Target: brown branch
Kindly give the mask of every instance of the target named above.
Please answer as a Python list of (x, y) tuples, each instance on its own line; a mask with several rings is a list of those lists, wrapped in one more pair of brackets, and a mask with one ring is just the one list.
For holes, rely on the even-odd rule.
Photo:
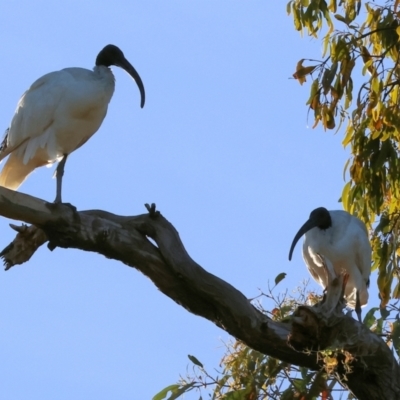
[[(399, 368), (386, 344), (377, 336), (349, 316), (343, 315), (337, 288), (328, 288), (327, 304), (311, 308), (302, 306), (295, 314), (292, 322), (284, 323), (273, 321), (254, 307), (243, 294), (226, 282), (208, 272), (191, 259), (185, 249), (175, 228), (153, 207), (149, 207), (149, 214), (129, 217), (119, 216), (100, 210), (93, 210), (76, 212), (71, 206), (51, 204), (24, 194), (0, 188), (0, 215), (35, 225), (35, 227), (23, 228), (19, 234), (19, 249), (29, 249), (25, 256), (15, 250), (17, 244), (7, 246), (1, 254), (9, 267), (30, 257), (38, 247), (48, 238), (50, 250), (56, 247), (75, 248), (99, 253), (109, 258), (116, 259), (148, 276), (163, 293), (188, 310), (209, 320), (249, 346), (265, 354), (293, 364), (319, 370), (325, 366), (320, 352), (326, 349), (340, 349), (337, 356), (338, 364), (329, 372), (338, 374), (339, 379), (360, 399), (400, 399)], [(149, 237), (154, 240), (157, 246), (150, 242)], [(306, 339), (302, 341), (299, 331)]]

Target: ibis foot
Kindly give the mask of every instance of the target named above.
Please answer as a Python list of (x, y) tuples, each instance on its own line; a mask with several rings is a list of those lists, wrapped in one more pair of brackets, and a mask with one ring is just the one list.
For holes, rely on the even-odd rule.
[(61, 207), (64, 206), (68, 207), (74, 213), (72, 214), (76, 214), (77, 212), (77, 208), (73, 205), (71, 203), (67, 203), (59, 202), (54, 201), (53, 203), (47, 203), (47, 205), (50, 209), (55, 211), (56, 210)]

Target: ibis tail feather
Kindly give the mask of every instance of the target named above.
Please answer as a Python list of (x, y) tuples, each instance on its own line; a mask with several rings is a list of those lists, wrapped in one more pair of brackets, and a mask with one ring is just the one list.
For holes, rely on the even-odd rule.
[(17, 157), (12, 153), (3, 167), (0, 173), (0, 186), (2, 186), (16, 191), (19, 187), (34, 169), (38, 167), (37, 163), (33, 160), (30, 160), (26, 165)]

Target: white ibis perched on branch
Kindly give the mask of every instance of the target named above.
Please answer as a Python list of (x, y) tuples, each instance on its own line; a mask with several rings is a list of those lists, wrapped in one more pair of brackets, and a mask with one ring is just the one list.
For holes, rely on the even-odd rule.
[(11, 189), (16, 190), (35, 168), (59, 162), (56, 171), (57, 182), (55, 203), (61, 203), (61, 191), (64, 168), (68, 155), (81, 146), (99, 129), (106, 115), (108, 106), (114, 91), (115, 85), (114, 76), (109, 67), (113, 65), (123, 68), (137, 83), (141, 96), (141, 108), (145, 102), (145, 93), (143, 84), (139, 75), (118, 47), (113, 45), (106, 45), (97, 56), (93, 71), (81, 68), (68, 68), (58, 71), (49, 73), (36, 80), (20, 99), (10, 126), (3, 141), (0, 145), (0, 160), (10, 155), (0, 174), (0, 185)]
[(371, 248), (366, 227), (362, 221), (345, 211), (337, 210), (333, 212), (321, 207), (312, 211), (309, 218), (298, 231), (293, 240), (289, 254), (289, 260), (291, 260), (294, 248), (301, 236), (305, 235), (303, 246), (303, 257), (310, 273), (317, 283), (326, 288), (328, 281), (320, 256), (328, 260), (338, 276), (343, 270), (348, 273), (349, 277), (344, 294), (349, 307), (354, 308), (361, 323), (361, 306), (366, 305), (368, 300), (368, 294), (369, 278), (371, 270)]

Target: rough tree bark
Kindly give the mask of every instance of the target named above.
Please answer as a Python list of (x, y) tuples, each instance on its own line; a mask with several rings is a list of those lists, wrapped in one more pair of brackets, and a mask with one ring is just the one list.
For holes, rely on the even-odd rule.
[[(204, 317), (247, 345), (263, 353), (295, 365), (308, 367), (317, 370), (324, 368), (330, 373), (336, 374), (342, 384), (361, 400), (400, 399), (400, 369), (390, 350), (382, 340), (357, 321), (343, 313), (342, 293), (343, 277), (333, 279), (330, 283), (325, 301), (313, 307), (302, 306), (295, 312), (291, 321), (286, 323), (273, 321), (256, 309), (245, 296), (231, 285), (206, 271), (189, 257), (175, 228), (153, 206), (148, 208), (149, 213), (137, 216), (120, 216), (101, 210), (76, 211), (73, 207), (66, 205), (55, 205), (36, 198), (0, 187), (0, 216), (29, 223), (34, 226), (13, 226), (18, 233), (15, 239), (1, 253), (6, 269), (29, 260), (39, 246), (47, 242), (50, 250), (57, 247), (72, 248), (96, 252), (135, 268), (151, 279), (159, 290), (192, 313)], [(336, 352), (335, 362), (324, 362), (324, 352), (327, 348)], [(157, 246), (148, 239), (153, 239)]]

